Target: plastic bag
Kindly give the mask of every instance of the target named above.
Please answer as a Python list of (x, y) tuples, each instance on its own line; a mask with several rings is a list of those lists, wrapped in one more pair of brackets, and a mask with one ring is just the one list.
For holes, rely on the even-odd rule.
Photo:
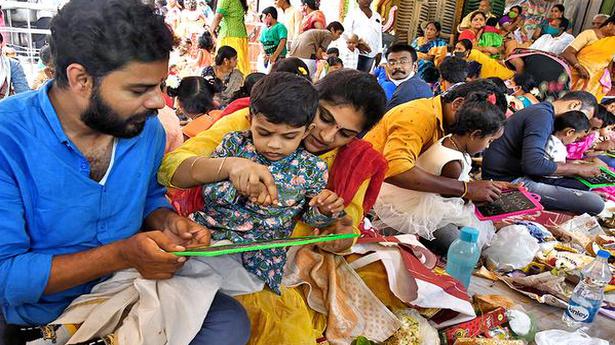
[(543, 331), (536, 334), (535, 341), (537, 345), (609, 345), (608, 341), (597, 338), (592, 338), (583, 332), (582, 331), (570, 332), (559, 330), (546, 330), (548, 331)]
[(400, 329), (383, 343), (386, 345), (440, 345), (440, 339), (436, 330), (425, 318), (421, 316), (417, 310), (413, 309), (396, 310), (395, 313), (402, 325)]
[(516, 269), (520, 269), (528, 265), (533, 259), (539, 248), (538, 241), (530, 235), (528, 230), (525, 226), (519, 225), (511, 225), (503, 228), (496, 233), (496, 237), (491, 246), (483, 252), (487, 259), (487, 264), (490, 269), (495, 269), (503, 271), (511, 271)]

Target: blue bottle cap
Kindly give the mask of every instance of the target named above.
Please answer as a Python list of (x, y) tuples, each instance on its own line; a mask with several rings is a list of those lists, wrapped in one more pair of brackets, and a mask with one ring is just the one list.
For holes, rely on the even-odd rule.
[(477, 229), (469, 227), (464, 227), (460, 230), (460, 234), (459, 238), (463, 241), (472, 243), (476, 243), (478, 240), (479, 233)]
[(608, 259), (610, 257), (610, 253), (608, 251), (604, 250), (599, 250), (597, 254), (597, 256), (601, 258)]

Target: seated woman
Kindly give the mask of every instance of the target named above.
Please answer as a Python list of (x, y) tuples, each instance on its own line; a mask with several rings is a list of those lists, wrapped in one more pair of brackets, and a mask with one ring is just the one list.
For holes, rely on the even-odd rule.
[(437, 66), (441, 63), (446, 56), (447, 52), (447, 43), (444, 39), (440, 38), (441, 26), (439, 22), (431, 21), (426, 24), (424, 28), (424, 35), (415, 39), (412, 44), (412, 47), (417, 50), (418, 58), (418, 70), (417, 72), (422, 79), (425, 80), (424, 73), (427, 68)]
[(549, 17), (544, 19), (536, 29), (533, 34), (532, 38), (535, 40), (544, 34), (550, 34), (554, 36), (558, 34), (558, 30), (549, 25), (552, 19), (557, 19), (564, 18), (565, 6), (560, 4), (556, 4), (550, 9)]
[(608, 68), (615, 54), (615, 15), (605, 21), (599, 29), (591, 29), (581, 32), (561, 55), (573, 68), (572, 73), (571, 90), (584, 90), (594, 94), (599, 102), (607, 94), (611, 87), (610, 74)]
[(484, 29), (486, 22), (486, 15), (480, 11), (476, 11), (471, 15), (470, 20), (470, 27), (461, 32), (458, 38), (460, 40), (467, 39), (471, 41), (475, 48), (477, 47)]
[[(330, 169), (331, 179), (329, 184), (332, 190), (344, 199), (345, 211), (348, 216), (323, 230), (336, 233), (353, 232), (358, 233), (364, 215), (371, 207), (378, 193), (383, 178), (379, 174), (382, 157), (363, 141), (355, 138), (358, 134), (371, 128), (383, 116), (386, 102), (384, 93), (374, 78), (368, 74), (354, 70), (342, 70), (324, 78), (316, 85), (319, 95), (320, 110), (313, 123), (314, 127), (303, 143), (308, 151), (319, 155)], [(313, 343), (317, 333), (322, 334), (324, 327), (312, 324), (315, 314), (306, 303), (300, 289), (288, 288), (282, 285), (280, 297), (268, 291), (241, 297), (241, 301), (248, 310), (253, 324), (252, 344), (290, 344)], [(165, 157), (159, 172), (159, 180), (163, 185), (185, 188), (200, 185), (199, 181), (190, 176), (190, 167), (197, 158), (210, 156), (226, 133), (249, 129), (248, 111), (244, 109), (223, 118), (210, 128)], [(241, 161), (232, 165), (232, 181), (241, 181), (240, 192), (247, 191), (249, 184), (256, 188), (264, 188), (264, 180), (275, 191), (276, 187), (269, 184), (272, 178), (266, 167), (250, 161)], [(341, 241), (331, 244), (319, 245), (332, 253), (344, 251), (352, 245), (352, 241)], [(301, 223), (294, 230), (293, 235), (300, 236), (312, 234), (313, 228)], [(211, 165), (200, 168), (215, 172), (219, 166)], [(355, 86), (350, 89), (346, 85)]]
[(519, 28), (523, 26), (523, 20), (522, 11), (523, 13), (522, 7), (517, 5), (518, 6), (513, 6), (509, 9), (508, 13), (501, 18), (498, 22), (499, 26), (503, 32), (504, 36), (508, 34), (513, 32)]
[[(481, 222), (475, 217), (473, 204), (464, 202), (463, 198), (442, 196), (438, 194), (405, 189), (389, 183), (385, 183), (374, 207), (375, 212), (381, 222), (400, 232), (418, 235), (429, 241), (435, 240), (433, 244), (427, 244), (441, 252), (447, 252), (439, 242), (448, 243), (449, 235), (440, 231), (436, 234), (441, 238), (434, 238), (435, 231), (451, 224), (456, 227), (469, 226), (479, 229), (481, 234), (479, 240), (480, 246), (487, 244), (495, 232), (492, 222)], [(472, 167), (471, 156), (481, 152), (494, 140), (501, 136), (505, 118), (503, 112), (495, 105), (487, 102), (488, 94), (483, 92), (474, 92), (465, 97), (463, 104), (456, 113), (457, 121), (449, 130), (449, 134), (437, 141), (418, 157), (415, 166), (434, 176), (440, 176), (468, 183), (470, 179), (469, 173)]]
[(480, 75), (481, 78), (497, 77), (506, 80), (512, 78), (514, 74), (514, 72), (498, 62), (497, 60), (491, 58), (487, 55), (474, 47), (476, 46), (468, 39), (462, 39), (455, 46), (454, 54), (459, 57), (469, 62), (475, 62), (481, 64)]
[(180, 83), (176, 88), (167, 85), (167, 92), (170, 97), (176, 97), (176, 111), (179, 118), (187, 122), (183, 129), (184, 135), (189, 138), (210, 127), (217, 119), (218, 115), (212, 112), (217, 106), (213, 98), (215, 89), (211, 82), (202, 77), (193, 76), (183, 78)]
[(211, 80), (216, 89), (216, 94), (214, 98), (222, 108), (223, 107), (227, 106), (235, 92), (239, 90), (243, 83), (243, 76), (237, 68), (237, 59), (238, 55), (236, 50), (229, 46), (223, 46), (218, 49), (217, 55), (214, 60), (215, 64), (204, 68), (201, 74), (207, 81)]

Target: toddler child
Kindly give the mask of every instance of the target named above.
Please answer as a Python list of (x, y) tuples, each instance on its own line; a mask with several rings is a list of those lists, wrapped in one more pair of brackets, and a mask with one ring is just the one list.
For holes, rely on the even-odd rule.
[[(416, 162), (417, 167), (433, 175), (442, 176), (466, 182), (470, 182), (471, 156), (481, 152), (487, 148), (491, 142), (502, 135), (505, 116), (498, 107), (488, 101), (488, 95), (483, 92), (476, 92), (466, 96), (461, 108), (457, 112), (457, 123), (449, 129), (449, 134), (435, 143), (419, 156)], [(384, 183), (374, 209), (382, 222), (400, 232), (418, 235), (428, 240), (434, 240), (434, 231), (450, 224), (458, 226), (471, 226), (480, 229), (479, 245), (483, 245), (489, 241), (495, 230), (491, 222), (479, 222), (474, 213), (474, 206), (457, 197), (450, 198), (433, 193), (428, 193), (403, 189), (390, 184)], [(436, 237), (436, 246), (440, 246)]]
[[(326, 163), (303, 148), (300, 143), (309, 133), (318, 105), (317, 92), (308, 80), (293, 74), (274, 72), (256, 83), (251, 93), (250, 116), (250, 130), (243, 132), (232, 132), (226, 135), (210, 159), (202, 156), (193, 162), (193, 168), (198, 160), (206, 160), (219, 167), (216, 176), (205, 176), (201, 180), (211, 182), (203, 187), (204, 208), (191, 216), (194, 220), (210, 229), (214, 240), (229, 240), (235, 243), (289, 238), (298, 218), (314, 227), (320, 228), (328, 225), (343, 213), (343, 200), (334, 193), (325, 189), (328, 176)], [(247, 159), (267, 167), (275, 182), (278, 192), (278, 200), (264, 199), (258, 197), (241, 195), (229, 180), (228, 171), (223, 169), (226, 164), (233, 165), (232, 157)], [(275, 292), (279, 294), (284, 265), (286, 261), (286, 251), (282, 248), (243, 253), (242, 260), (244, 267), (262, 280)]]
[(566, 146), (575, 142), (580, 138), (588, 134), (586, 133), (590, 128), (590, 123), (585, 114), (579, 111), (569, 111), (555, 118), (553, 134), (550, 137), (545, 148), (545, 152), (549, 159), (557, 163), (566, 163), (568, 153)]

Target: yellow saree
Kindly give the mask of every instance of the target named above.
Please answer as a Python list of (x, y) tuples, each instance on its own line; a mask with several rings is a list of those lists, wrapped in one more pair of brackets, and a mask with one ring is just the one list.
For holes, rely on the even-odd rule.
[(572, 78), (571, 89), (588, 91), (596, 96), (599, 103), (605, 95), (605, 86), (608, 90), (609, 85), (602, 85), (601, 79), (612, 60), (615, 53), (615, 37), (611, 36), (600, 39), (587, 45), (578, 51), (576, 56), (579, 63), (586, 68), (590, 75), (590, 79), (581, 79), (576, 69), (572, 69)]

